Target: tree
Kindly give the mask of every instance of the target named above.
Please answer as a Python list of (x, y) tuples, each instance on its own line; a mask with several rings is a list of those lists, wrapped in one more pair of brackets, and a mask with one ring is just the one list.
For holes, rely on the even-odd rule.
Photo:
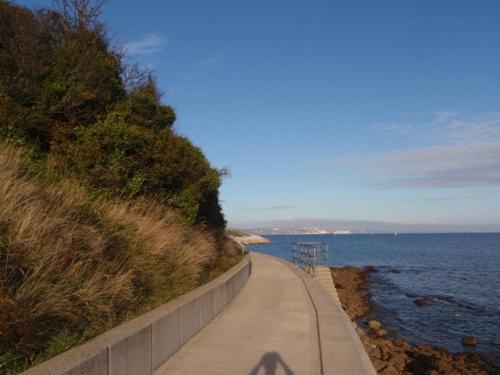
[(0, 113), (0, 123), (39, 143), (43, 149), (49, 149), (53, 142), (61, 142), (71, 134), (71, 129), (77, 125), (86, 125), (94, 123), (99, 115), (110, 105), (125, 94), (120, 75), (121, 71), (120, 56), (110, 48), (103, 27), (98, 21), (99, 7), (90, 5), (89, 0), (62, 0), (58, 2), (62, 12), (44, 9), (34, 13), (24, 8), (4, 2), (0, 4), (0, 16), (4, 25), (0, 30), (0, 85), (2, 109)]
[(210, 165), (202, 151), (187, 139), (176, 134), (173, 127), (176, 117), (173, 107), (161, 103), (162, 95), (151, 72), (143, 72), (135, 65), (127, 66), (122, 51), (110, 45), (104, 26), (99, 20), (102, 3), (89, 0), (56, 0), (56, 9), (43, 9), (35, 11), (0, 0), (0, 126), (0, 135), (12, 133), (37, 146), (43, 156), (49, 156), (59, 164), (61, 170), (83, 180), (92, 188), (131, 198), (151, 196), (180, 211), (189, 224), (204, 223), (220, 233), (226, 225), (219, 202), (220, 173)]

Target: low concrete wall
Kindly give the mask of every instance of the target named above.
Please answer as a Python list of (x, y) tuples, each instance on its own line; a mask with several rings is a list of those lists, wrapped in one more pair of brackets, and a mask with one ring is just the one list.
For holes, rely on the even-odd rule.
[(151, 374), (164, 362), (217, 315), (223, 308), (227, 306), (245, 284), (251, 272), (251, 264), (248, 254), (240, 263), (216, 279), (172, 301), (134, 319), (112, 329), (80, 346), (63, 353), (23, 373), (25, 375), (143, 375)]

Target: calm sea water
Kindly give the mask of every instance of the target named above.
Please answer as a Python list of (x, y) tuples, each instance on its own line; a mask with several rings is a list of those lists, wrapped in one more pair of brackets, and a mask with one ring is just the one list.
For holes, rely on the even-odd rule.
[[(397, 236), (391, 235), (297, 235), (289, 236), (281, 235), (267, 236), (273, 243), (266, 245), (251, 245), (251, 250), (290, 259), (292, 241), (323, 241), (329, 244), (329, 256), (331, 265), (375, 266), (378, 271), (373, 274), (370, 289), (374, 305), (370, 318), (379, 320), (393, 334), (414, 343), (423, 343), (446, 348), (453, 352), (472, 350), (461, 345), (462, 336), (474, 336), (479, 340), (476, 350), (490, 356), (500, 363), (500, 234), (401, 234)], [(413, 301), (417, 298), (424, 298), (428, 304), (424, 307), (417, 306)]]

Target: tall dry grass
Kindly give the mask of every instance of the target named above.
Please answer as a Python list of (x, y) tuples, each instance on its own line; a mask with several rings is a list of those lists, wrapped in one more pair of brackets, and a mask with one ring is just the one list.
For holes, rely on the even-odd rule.
[(35, 173), (16, 150), (0, 143), (0, 373), (12, 363), (25, 365), (79, 342), (127, 319), (140, 311), (153, 306), (198, 285), (200, 278), (217, 260), (216, 242), (211, 234), (201, 228), (194, 228), (183, 224), (176, 214), (154, 201), (133, 202), (90, 199), (86, 190), (76, 183), (69, 180), (54, 181), (44, 172)]

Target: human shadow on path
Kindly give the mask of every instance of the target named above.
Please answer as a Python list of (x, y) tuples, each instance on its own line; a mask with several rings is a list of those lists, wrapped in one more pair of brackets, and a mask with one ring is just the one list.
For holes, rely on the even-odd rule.
[(277, 370), (279, 364), (281, 365), (286, 375), (294, 375), (293, 371), (291, 370), (283, 360), (278, 352), (266, 352), (261, 359), (255, 368), (251, 371), (249, 375), (258, 375), (259, 371), (261, 368), (265, 370), (265, 375), (277, 375), (276, 369)]

